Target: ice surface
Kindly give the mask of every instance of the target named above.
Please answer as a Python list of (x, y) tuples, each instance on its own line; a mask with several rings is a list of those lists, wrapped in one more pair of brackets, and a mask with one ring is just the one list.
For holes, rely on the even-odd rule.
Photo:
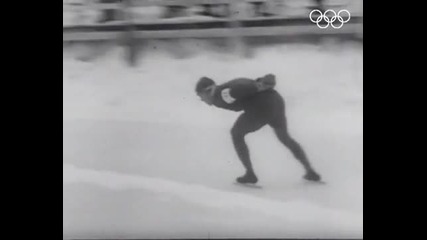
[[(123, 60), (123, 49), (119, 47), (110, 48), (88, 61), (78, 60), (91, 49), (86, 46), (64, 48), (63, 68), (64, 148), (64, 236), (89, 238), (118, 237), (148, 238), (201, 237), (363, 237), (363, 106), (362, 47), (355, 44), (320, 46), (300, 44), (264, 47), (258, 48), (253, 58), (242, 59), (208, 47), (203, 41), (173, 43), (167, 42), (150, 42), (136, 68), (128, 67)], [(248, 189), (231, 184), (244, 171), (232, 147), (229, 130), (239, 114), (211, 107), (202, 103), (194, 93), (194, 84), (200, 76), (208, 76), (220, 83), (241, 76), (254, 78), (273, 72), (277, 77), (277, 89), (285, 98), (289, 128), (292, 135), (305, 149), (314, 166), (322, 175), (327, 185), (306, 184), (301, 178), (303, 170), (287, 149), (278, 142), (268, 127), (247, 136), (253, 163), (263, 189)], [(185, 51), (185, 57), (177, 58), (171, 51)]]

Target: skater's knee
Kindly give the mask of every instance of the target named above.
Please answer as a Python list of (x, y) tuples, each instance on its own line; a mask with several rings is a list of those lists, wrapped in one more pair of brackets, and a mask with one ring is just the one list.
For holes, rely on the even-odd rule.
[(234, 140), (239, 140), (244, 138), (245, 134), (245, 133), (238, 128), (237, 127), (233, 127), (230, 132), (233, 139)]
[(233, 138), (237, 136), (241, 135), (239, 130), (237, 128), (233, 127), (230, 132), (230, 133)]
[(289, 134), (288, 135), (287, 131), (281, 130), (276, 130), (276, 134), (279, 139), (283, 144), (287, 145), (287, 146), (292, 144), (293, 140)]

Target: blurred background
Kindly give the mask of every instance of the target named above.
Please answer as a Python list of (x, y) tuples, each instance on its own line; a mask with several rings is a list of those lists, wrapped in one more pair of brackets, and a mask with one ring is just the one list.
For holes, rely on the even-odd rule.
[[(90, 238), (363, 238), (363, 2), (359, 0), (232, 0), (63, 0), (63, 197), (63, 239)], [(282, 146), (268, 127), (247, 136), (253, 164), (257, 172), (262, 189), (243, 188), (232, 184), (235, 178), (243, 174), (243, 169), (232, 146), (230, 129), (239, 114), (206, 106), (194, 93), (195, 84), (200, 77), (207, 76), (220, 83), (239, 77), (256, 78), (272, 72), (277, 78), (277, 90), (284, 96), (290, 132), (305, 149), (308, 156), (327, 184), (315, 185), (302, 181), (303, 170), (287, 149)], [(308, 19), (312, 9), (340, 11), (344, 9), (351, 13), (350, 20), (337, 30), (331, 27), (322, 29)]]

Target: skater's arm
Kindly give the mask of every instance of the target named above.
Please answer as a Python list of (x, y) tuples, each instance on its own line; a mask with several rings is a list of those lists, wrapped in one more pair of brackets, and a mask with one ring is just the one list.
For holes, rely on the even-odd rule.
[(230, 102), (232, 99), (237, 100), (243, 99), (252, 96), (257, 93), (259, 89), (258, 88), (256, 83), (254, 80), (241, 78), (242, 79), (236, 79), (224, 84), (222, 89), (221, 94), (224, 100), (229, 99)]

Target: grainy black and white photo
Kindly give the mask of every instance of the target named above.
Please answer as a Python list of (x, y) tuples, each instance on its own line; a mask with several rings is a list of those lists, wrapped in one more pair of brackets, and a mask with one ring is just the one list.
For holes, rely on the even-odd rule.
[(340, 238), (363, 239), (363, 0), (63, 0), (63, 239), (137, 239), (294, 238), (305, 239)]

